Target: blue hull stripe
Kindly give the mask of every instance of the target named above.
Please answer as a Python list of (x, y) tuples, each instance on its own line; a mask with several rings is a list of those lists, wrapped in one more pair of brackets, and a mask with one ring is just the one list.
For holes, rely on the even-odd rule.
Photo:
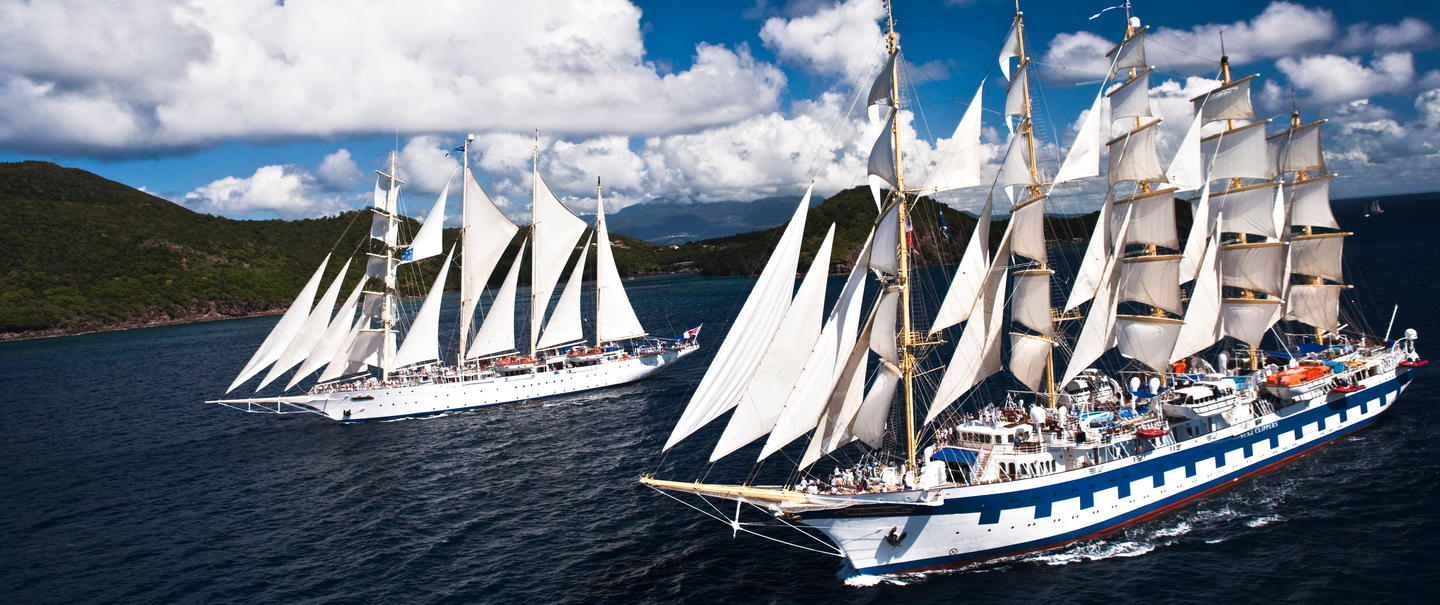
[[(1150, 477), (1161, 486), (1165, 470), (1178, 468), (1175, 456), (1184, 455), (1190, 459), (1183, 463), (1187, 478), (1196, 475), (1195, 461), (1210, 458), (1223, 463), (1225, 452), (1236, 450), (1238, 438), (1229, 438), (1185, 451), (1144, 460), (1127, 467), (1054, 485), (998, 494), (950, 499), (940, 506), (916, 506), (907, 508), (907, 514), (914, 516), (960, 514), (980, 512), (980, 525), (998, 524), (1002, 510), (1017, 508), (1016, 503), (1036, 501), (1036, 516), (1050, 516), (1053, 503), (1079, 496), (1082, 510), (1094, 507), (1094, 493), (1121, 484), (1121, 498), (1128, 496), (1129, 481)], [(1369, 425), (1375, 418), (1365, 418), (1314, 443), (1253, 462), (1208, 482), (1115, 517), (1069, 532), (1005, 547), (859, 569), (862, 574), (884, 574), (957, 565), (1052, 547), (1116, 528), (1219, 487), (1239, 477), (1298, 456)], [(1300, 435), (1303, 426), (1319, 421), (1323, 427), (1325, 417), (1336, 412), (1335, 406), (1368, 408), (1368, 402), (1397, 392), (1411, 382), (1415, 369), (1398, 375), (1396, 379), (1346, 396), (1344, 400), (1311, 409), (1267, 425), (1258, 433), (1244, 437), (1253, 443), (1269, 439), (1273, 448), (1278, 446), (1278, 435), (1291, 430)], [(804, 513), (801, 519), (815, 519), (864, 516), (864, 506), (847, 509)]]

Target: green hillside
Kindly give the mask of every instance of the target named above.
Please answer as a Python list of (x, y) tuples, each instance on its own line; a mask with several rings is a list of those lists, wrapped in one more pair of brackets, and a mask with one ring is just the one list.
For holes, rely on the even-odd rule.
[[(275, 312), (287, 306), (327, 252), (333, 253), (326, 275), (332, 275), (348, 258), (355, 257), (348, 285), (363, 272), (365, 247), (377, 245), (368, 239), (369, 211), (354, 211), (320, 219), (251, 221), (205, 215), (85, 171), (42, 162), (0, 163), (0, 246), (10, 252), (11, 265), (0, 274), (0, 337), (16, 338)], [(758, 274), (784, 227), (777, 228), (688, 243), (672, 248), (614, 233), (616, 260), (622, 275), (686, 271), (715, 276)], [(833, 273), (848, 270), (877, 212), (867, 189), (843, 191), (809, 210), (802, 256), (807, 263), (832, 221), (837, 227)], [(976, 219), (941, 205), (951, 236), (940, 235), (936, 203), (923, 198), (913, 211), (918, 264), (954, 263), (962, 252)], [(437, 261), (403, 266), (400, 283), (404, 295), (422, 295), (438, 269)], [(1094, 215), (1072, 219), (1051, 219), (1048, 229), (1065, 239), (1088, 232)], [(501, 280), (523, 230), (492, 277), (492, 283)], [(459, 233), (453, 229), (444, 233), (447, 248)], [(449, 289), (458, 288), (459, 272), (451, 272)], [(412, 234), (419, 226), (408, 219), (404, 227)], [(1004, 225), (991, 231), (997, 239)]]

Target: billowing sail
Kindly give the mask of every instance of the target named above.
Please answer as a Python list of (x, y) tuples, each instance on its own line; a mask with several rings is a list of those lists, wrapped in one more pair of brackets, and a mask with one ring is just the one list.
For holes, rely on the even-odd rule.
[(765, 266), (686, 408), (664, 446), (665, 451), (734, 406), (744, 388), (753, 375), (765, 350), (789, 306), (812, 187), (804, 195)]
[(1053, 336), (1054, 331), (1053, 322), (1050, 312), (1051, 278), (1054, 272), (1048, 269), (1032, 269), (1013, 272), (1015, 283), (1012, 295), (1012, 320), (1028, 327), (1044, 336)]
[(1318, 277), (1337, 282), (1343, 282), (1342, 259), (1345, 233), (1328, 233), (1326, 234), (1300, 235), (1291, 238), (1290, 245), (1291, 273)]
[(1283, 131), (1267, 137), (1267, 141), (1272, 150), (1272, 155), (1275, 159), (1274, 170), (1276, 174), (1302, 172), (1312, 175), (1324, 174), (1326, 170), (1321, 144), (1320, 127), (1322, 120)]
[(1012, 25), (1003, 42), (999, 57), (999, 66), (1007, 81), (1010, 81), (1011, 69), (1010, 59), (1019, 56), (1020, 48), (1018, 21)]
[(1183, 320), (1165, 317), (1125, 315), (1116, 316), (1114, 330), (1117, 349), (1124, 355), (1134, 359), (1152, 370), (1159, 371), (1167, 370), (1177, 337), (1183, 326)]
[(982, 183), (981, 172), (982, 161), (981, 156), (981, 95), (984, 87), (982, 83), (952, 135), (939, 150), (940, 156), (924, 187), (927, 191), (938, 192), (974, 186)]
[(1112, 139), (1106, 144), (1109, 151), (1108, 177), (1110, 184), (1126, 181), (1147, 181), (1164, 182), (1166, 178), (1165, 169), (1161, 164), (1155, 146), (1156, 127), (1160, 120), (1155, 120)]
[(1108, 95), (1110, 99), (1111, 119), (1118, 120), (1152, 116), (1149, 92), (1149, 76), (1152, 70), (1147, 68), (1111, 91)]
[(1042, 381), (1047, 362), (1050, 358), (1053, 342), (1045, 337), (1027, 334), (1011, 333), (1011, 346), (1009, 367), (1011, 374), (1033, 391), (1039, 391), (1042, 386)]
[(439, 255), (443, 251), (442, 236), (445, 218), (445, 206), (448, 195), (449, 183), (447, 182), (417, 234), (401, 258), (401, 262), (413, 262)]
[(532, 192), (533, 238), (531, 272), (531, 348), (534, 349), (538, 341), (543, 320), (556, 284), (580, 236), (586, 229), (586, 223), (575, 215), (559, 201), (537, 171), (534, 176), (534, 188)]
[(887, 187), (892, 191), (896, 190), (898, 179), (895, 170), (895, 151), (893, 147), (893, 138), (892, 129), (897, 118), (898, 111), (893, 111), (872, 147), (868, 165), (868, 181), (877, 210), (884, 205), (879, 193), (881, 189)]
[(1008, 84), (1004, 113), (1007, 117), (1013, 115), (1022, 115), (1026, 113), (1025, 98), (1027, 93), (1028, 79), (1028, 62), (1021, 64), (1015, 76)]
[(1219, 341), (1222, 335), (1222, 326), (1218, 237), (1209, 237), (1198, 265), (1194, 288), (1184, 314), (1184, 325), (1176, 339), (1170, 361), (1183, 359), (1206, 348)]
[(1282, 317), (1282, 301), (1278, 299), (1245, 299), (1231, 298), (1224, 300), (1222, 305), (1223, 323), (1223, 330), (1226, 336), (1234, 337), (1252, 346), (1258, 347), (1268, 329)]
[(591, 241), (587, 239), (574, 266), (550, 317), (536, 345), (536, 349), (546, 349), (578, 341), (583, 339), (580, 302), (583, 285), (583, 277)]
[(1203, 184), (1201, 194), (1193, 207), (1191, 227), (1184, 246), (1178, 279), (1182, 283), (1195, 279), (1201, 263), (1201, 258), (1211, 237), (1218, 214), (1218, 205), (1211, 200), (1209, 182)]
[(1067, 311), (1075, 308), (1094, 297), (1101, 283), (1110, 253), (1110, 216), (1114, 212), (1111, 201), (1107, 199), (1102, 205), (1097, 220), (1082, 257), (1082, 261), (1064, 307)]
[(1211, 201), (1222, 208), (1220, 213), (1227, 232), (1252, 234), (1277, 239), (1288, 229), (1285, 223), (1285, 215), (1282, 195), (1277, 182), (1267, 182), (1254, 185), (1230, 189), (1219, 193), (1212, 194)]
[[(1119, 254), (1113, 254), (1108, 257), (1102, 270), (1091, 307), (1080, 333), (1076, 340), (1069, 363), (1063, 376), (1057, 385), (1065, 386), (1114, 345), (1115, 306), (1118, 295), (1120, 273), (1119, 269), (1120, 261)], [(1121, 217), (1116, 233), (1118, 242), (1127, 238), (1133, 208), (1125, 208), (1119, 213)]]
[(869, 267), (884, 275), (893, 275), (898, 273), (898, 204), (891, 204), (885, 210), (874, 232), (873, 251), (869, 258)]
[(401, 181), (392, 179), (390, 175), (377, 171), (377, 179), (373, 199), (373, 206), (378, 209), (388, 214), (393, 215), (397, 213), (397, 203)]
[(492, 301), (483, 321), (465, 355), (466, 359), (473, 359), (484, 356), (516, 349), (515, 336), (515, 317), (516, 295), (519, 271), (528, 240), (523, 240), (517, 250), (503, 283)]
[(1206, 123), (1224, 120), (1252, 120), (1256, 117), (1252, 108), (1250, 94), (1250, 82), (1258, 76), (1252, 75), (1218, 87), (1212, 91), (1198, 96), (1192, 99), (1196, 112)]
[(890, 53), (884, 67), (872, 84), (868, 97), (867, 104), (871, 121), (876, 123), (879, 119), (881, 107), (890, 107), (895, 65), (897, 61), (898, 53)]
[(1113, 201), (1119, 211), (1110, 214), (1112, 232), (1118, 232), (1118, 223), (1125, 215), (1124, 210), (1130, 210), (1128, 221), (1129, 226), (1124, 237), (1115, 239), (1115, 243), (1120, 246), (1132, 243), (1161, 246), (1172, 249), (1180, 249), (1175, 218), (1174, 188), (1164, 188)]
[(347, 272), (350, 265), (348, 259), (341, 271), (337, 274), (328, 288), (283, 352), (256, 389), (263, 388), (286, 371), (304, 361), (320, 340), (330, 322), (330, 316), (339, 294), (341, 283)]
[(1221, 252), (1222, 278), (1224, 285), (1262, 292), (1275, 296), (1281, 296), (1288, 276), (1286, 269), (1286, 258), (1287, 250), (1284, 242), (1261, 242), (1253, 243), (1222, 245)]
[(1044, 212), (1046, 195), (1040, 194), (1012, 207), (1009, 231), (1011, 235), (1011, 252), (1044, 264), (1047, 260)]
[(635, 314), (618, 272), (611, 247), (602, 198), (597, 195), (597, 235), (596, 309), (597, 317), (596, 324), (597, 342), (605, 342), (645, 336), (645, 331)]
[(1332, 332), (1338, 331), (1340, 327), (1339, 318), (1339, 299), (1341, 291), (1349, 286), (1337, 284), (1296, 284), (1289, 287), (1285, 309), (1285, 318), (1295, 320), (1320, 329)]
[(988, 247), (993, 197), (993, 193), (987, 199), (953, 278), (936, 314), (930, 333), (934, 333), (957, 324), (968, 318), (990, 262)]
[(985, 378), (1001, 369), (999, 340), (1005, 332), (1003, 316), (1011, 231), (1008, 227), (986, 275), (980, 294), (976, 299), (969, 318), (957, 344), (949, 364), (936, 390), (926, 418), (927, 423), (933, 420), (950, 405)]
[(826, 284), (835, 228), (832, 224), (778, 327), (772, 337), (752, 377), (746, 385), (725, 429), (710, 456), (711, 461), (717, 460), (767, 434), (773, 429), (793, 390), (805, 363), (821, 332), (824, 312)]
[(441, 301), (454, 250), (453, 245), (443, 263), (436, 279), (419, 310), (415, 315), (404, 341), (400, 346), (392, 361), (392, 367), (402, 367), (428, 361), (439, 359), (439, 321)]
[(365, 369), (366, 365), (363, 361), (356, 362), (351, 360), (351, 355), (355, 348), (355, 344), (368, 320), (364, 317), (359, 317), (348, 331), (326, 366), (317, 379), (321, 383), (347, 374)]
[(1290, 224), (1300, 226), (1309, 226), (1339, 229), (1338, 223), (1334, 217), (1330, 205), (1329, 186), (1331, 177), (1327, 176), (1290, 184), (1286, 188), (1289, 194), (1288, 205)]
[(1104, 100), (1103, 95), (1097, 95), (1079, 128), (1074, 141), (1052, 183), (1057, 184), (1099, 175), (1101, 136), (1101, 116)]
[(1149, 255), (1122, 259), (1118, 302), (1133, 301), (1160, 308), (1178, 315), (1183, 312), (1178, 285), (1178, 277), (1181, 257), (1177, 255)]
[(308, 317), (325, 268), (330, 257), (327, 253), (325, 258), (292, 304), (249, 360), (226, 392), (232, 391), (241, 384), (280, 358), (291, 341), (300, 330)]
[(1035, 174), (1031, 170), (1028, 160), (1030, 147), (1029, 138), (1022, 133), (1013, 133), (1001, 166), (997, 184), (1003, 187), (1018, 185), (1031, 185), (1038, 184)]
[(1200, 141), (1204, 123), (1201, 117), (1197, 115), (1186, 132), (1166, 172), (1167, 180), (1181, 190), (1191, 190), (1199, 188), (1206, 182), (1204, 175), (1204, 158)]
[(1202, 154), (1209, 162), (1208, 178), (1212, 180), (1239, 178), (1270, 179), (1276, 175), (1266, 146), (1264, 125), (1269, 121), (1259, 121), (1251, 124), (1206, 137), (1201, 140)]
[[(1146, 67), (1146, 57), (1144, 47), (1144, 37), (1149, 27), (1141, 27), (1130, 34), (1128, 38), (1106, 53), (1106, 57), (1114, 60), (1114, 69), (1121, 70)], [(1118, 57), (1114, 56), (1118, 53)]]
[(344, 302), (315, 346), (288, 383), (285, 388), (290, 389), (305, 377), (327, 365), (345, 345), (356, 317), (355, 310), (362, 291), (364, 280), (360, 280), (355, 286), (351, 293)]
[[(466, 337), (470, 336), (470, 328), (476, 308), (492, 274), (509, 244), (519, 229), (493, 202), (476, 181), (471, 171), (467, 167), (461, 172), (464, 191), (464, 222), (461, 235), (461, 288), (460, 333)], [(513, 348), (513, 343), (505, 349)]]

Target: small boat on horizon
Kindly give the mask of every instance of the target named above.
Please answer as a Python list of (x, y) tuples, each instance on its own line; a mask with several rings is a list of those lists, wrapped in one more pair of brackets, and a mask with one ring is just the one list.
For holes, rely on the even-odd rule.
[(1379, 214), (1384, 212), (1378, 199), (1371, 202), (1367, 208), (1364, 216), (1368, 218), (1375, 214)]

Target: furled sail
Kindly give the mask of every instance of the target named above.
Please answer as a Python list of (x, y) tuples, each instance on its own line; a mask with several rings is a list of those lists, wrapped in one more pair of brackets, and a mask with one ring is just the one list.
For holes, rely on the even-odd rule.
[(531, 271), (531, 337), (530, 341), (532, 352), (536, 347), (547, 308), (566, 261), (569, 259), (580, 236), (586, 229), (586, 223), (566, 208), (554, 194), (537, 171), (534, 175), (534, 188), (532, 192), (533, 241)]
[(596, 228), (597, 233), (596, 310), (597, 315), (596, 324), (597, 342), (606, 342), (643, 336), (646, 332), (637, 317), (622, 283), (614, 258), (605, 217), (603, 200), (597, 193)]
[(506, 276), (491, 304), (465, 355), (466, 359), (473, 359), (492, 354), (516, 349), (515, 336), (515, 319), (516, 293), (520, 268), (528, 242), (526, 238), (518, 247)]
[(951, 136), (939, 149), (939, 159), (927, 179), (923, 190), (934, 192), (938, 192), (974, 186), (981, 184), (982, 147), (981, 142), (981, 96), (984, 86), (982, 82), (965, 113)]
[(583, 278), (591, 241), (587, 239), (575, 264), (537, 344), (537, 349), (547, 349), (578, 341), (583, 340), (583, 332), (580, 301), (583, 288)]
[[(494, 203), (476, 181), (472, 173), (466, 166), (462, 171), (462, 181), (464, 189), (464, 212), (461, 238), (460, 333), (467, 338), (471, 335), (470, 327), (475, 313), (475, 309), (492, 275), (507, 247), (519, 229)], [(513, 335), (510, 343), (504, 350), (513, 349)]]
[(822, 327), (827, 279), (835, 228), (832, 224), (779, 325), (770, 340), (752, 377), (745, 386), (727, 425), (710, 456), (711, 461), (717, 460), (748, 444), (771, 431), (785, 406), (812, 348), (819, 337)]
[(734, 406), (742, 391), (753, 375), (765, 350), (789, 306), (812, 187), (804, 195), (760, 275), (682, 415), (664, 446), (665, 451)]
[(953, 278), (936, 314), (930, 333), (935, 333), (964, 321), (968, 318), (975, 299), (979, 292), (987, 269), (990, 263), (988, 245), (992, 210), (993, 192), (987, 199)]
[(289, 344), (305, 323), (308, 317), (325, 268), (330, 258), (328, 254), (297, 297), (257, 350), (248, 361), (226, 392), (232, 391), (241, 384), (280, 358)]
[(299, 364), (306, 359), (319, 341), (329, 325), (331, 313), (335, 306), (342, 282), (350, 265), (349, 260), (335, 277), (328, 288), (283, 352), (259, 384), (257, 390), (265, 386), (279, 377), (283, 373)]
[(439, 359), (439, 322), (441, 301), (454, 250), (453, 246), (448, 253), (433, 285), (413, 320), (404, 340), (393, 358), (392, 367), (402, 367)]

